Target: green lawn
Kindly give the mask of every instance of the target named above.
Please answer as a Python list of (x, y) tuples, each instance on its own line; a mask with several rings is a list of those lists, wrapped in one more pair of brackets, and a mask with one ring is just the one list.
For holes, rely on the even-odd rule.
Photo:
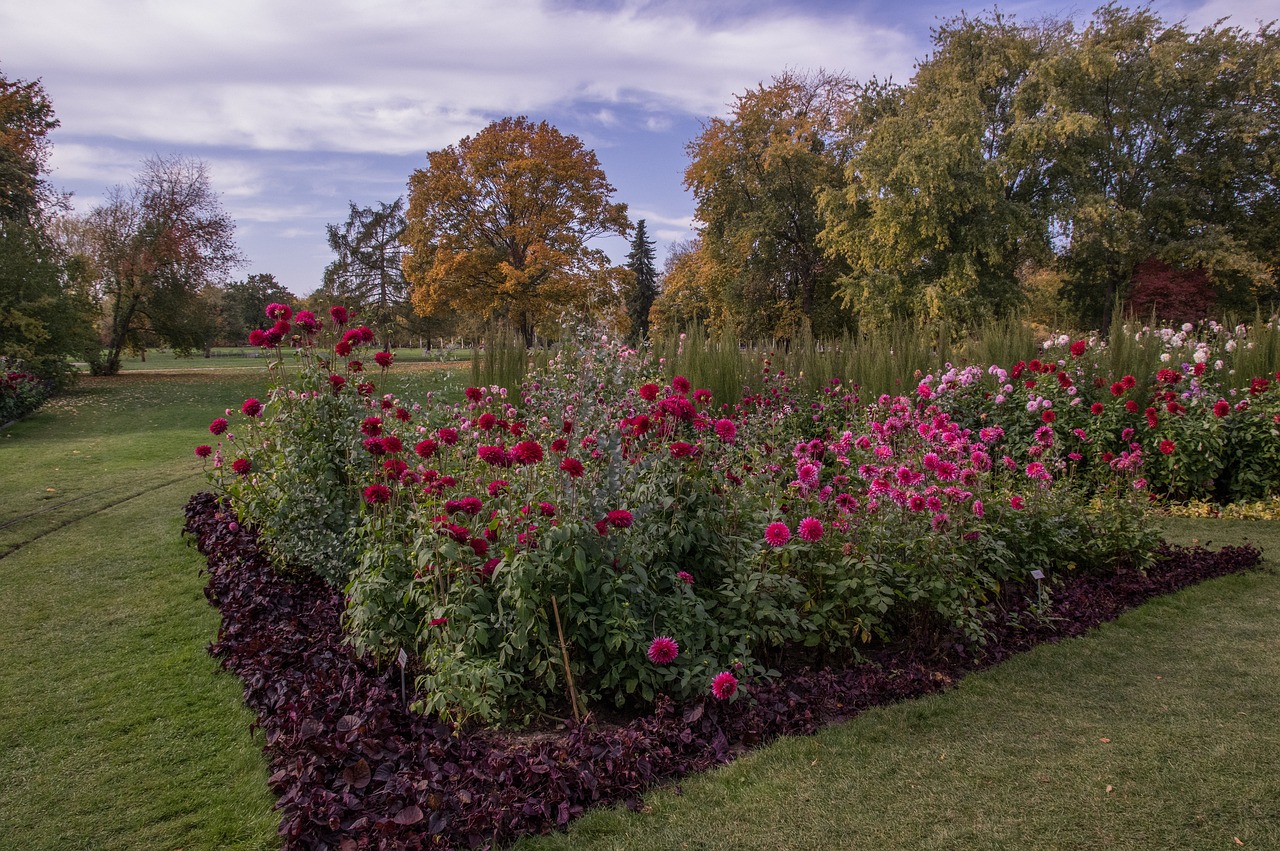
[[(596, 812), (576, 823), (570, 833), (523, 843), (521, 849), (1080, 848), (1236, 848), (1280, 848), (1280, 733), (1274, 711), (1280, 704), (1280, 576), (1269, 572), (1218, 580), (1143, 607), (1084, 639), (1048, 646), (965, 680), (947, 694), (873, 711), (813, 738), (783, 741), (720, 770), (648, 796), (648, 813)], [(182, 504), (203, 482), (192, 446), (211, 441), (205, 426), (225, 408), (263, 391), (262, 373), (250, 369), (127, 373), (112, 379), (86, 379), (77, 391), (0, 435), (0, 695), (0, 849), (204, 849), (276, 847), (276, 818), (266, 786), (267, 769), (234, 678), (220, 672), (204, 650), (217, 630), (217, 614), (202, 600), (201, 558), (179, 538)], [(1280, 554), (1280, 522), (1170, 519), (1166, 530), (1175, 541), (1225, 543), (1251, 538)], [(423, 367), (400, 370), (391, 387), (407, 394), (462, 387), (466, 376)]]

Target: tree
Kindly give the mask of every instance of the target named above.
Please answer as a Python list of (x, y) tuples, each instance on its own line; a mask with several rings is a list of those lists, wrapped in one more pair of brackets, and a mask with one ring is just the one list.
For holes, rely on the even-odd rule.
[(637, 224), (628, 258), (627, 267), (634, 277), (634, 286), (629, 290), (627, 298), (627, 310), (630, 321), (630, 333), (633, 340), (640, 341), (648, 335), (650, 310), (658, 294), (657, 277), (655, 266), (654, 243), (648, 238), (645, 219), (640, 219)]
[(68, 278), (64, 254), (49, 232), (52, 212), (58, 200), (43, 177), (50, 149), (48, 133), (58, 125), (52, 106), (39, 82), (9, 81), (0, 73), (0, 356), (23, 362), (26, 368), (63, 386), (74, 377), (67, 357), (81, 357), (90, 338), (90, 303)]
[(21, 221), (36, 225), (42, 209), (52, 197), (49, 188), (43, 177), (51, 146), (48, 134), (60, 125), (40, 81), (9, 80), (0, 72), (0, 220), (7, 222)]
[(1098, 10), (1084, 31), (1073, 36), (1071, 48), (1046, 59), (1037, 74), (1059, 129), (1050, 153), (1055, 164), (1049, 176), (1058, 205), (1054, 220), (1067, 286), (1086, 321), (1100, 319), (1106, 326), (1115, 297), (1125, 297), (1137, 266), (1154, 257), (1189, 273), (1202, 270), (1228, 305), (1246, 306), (1269, 292), (1276, 276), (1275, 246), (1280, 237), (1280, 36), (1272, 24), (1253, 34), (1215, 24), (1193, 34), (1180, 25), (1168, 26), (1147, 7), (1133, 12), (1111, 4)]
[(220, 338), (237, 343), (243, 343), (251, 330), (268, 328), (275, 322), (266, 316), (266, 309), (269, 304), (276, 303), (293, 304), (296, 300), (293, 294), (279, 283), (272, 273), (257, 273), (248, 275), (244, 281), (231, 281), (221, 287), (221, 310), (219, 334)]
[(338, 257), (324, 270), (324, 288), (326, 293), (356, 309), (387, 338), (393, 321), (404, 325), (409, 306), (409, 286), (402, 267), (405, 250), (402, 241), (406, 225), (403, 198), (397, 198), (393, 203), (361, 208), (351, 201), (348, 219), (342, 227), (331, 224), (327, 226), (328, 244)]
[(738, 97), (730, 118), (712, 118), (688, 148), (691, 161), (685, 173), (685, 185), (693, 192), (701, 226), (701, 245), (709, 261), (723, 267), (727, 277), (726, 297), (743, 334), (789, 336), (797, 331), (796, 316), (822, 332), (833, 332), (844, 324), (831, 302), (834, 282), (844, 268), (839, 259), (827, 255), (817, 242), (821, 226), (816, 198), (822, 190), (843, 185), (843, 167), (847, 152), (841, 143), (840, 123), (855, 85), (846, 77), (820, 72), (809, 76), (787, 73)]
[(649, 318), (654, 334), (669, 335), (679, 334), (689, 323), (701, 323), (707, 330), (719, 332), (731, 329), (734, 324), (724, 295), (727, 273), (723, 267), (710, 261), (699, 240), (695, 238), (672, 245), (665, 260), (661, 280), (660, 293), (652, 305)]
[(603, 251), (589, 247), (590, 239), (607, 234), (625, 234), (629, 228), (625, 205), (609, 202), (614, 188), (608, 183), (596, 157), (575, 136), (566, 136), (550, 125), (509, 116), (456, 144), (428, 154), (428, 165), (411, 175), (404, 269), (416, 311), (426, 316), (447, 308), (482, 318), (507, 321), (531, 346), (538, 324), (552, 321), (566, 309), (590, 315), (613, 301), (620, 301), (621, 270), (611, 267)]
[(200, 297), (205, 286), (222, 282), (241, 261), (233, 239), (234, 223), (223, 209), (210, 184), (207, 168), (201, 161), (180, 157), (148, 159), (132, 187), (112, 189), (106, 203), (91, 211), (85, 221), (85, 245), (97, 298), (101, 306), (104, 353), (91, 367), (99, 374), (117, 374), (122, 353), (128, 347), (140, 348), (157, 343), (167, 344), (182, 352), (202, 349), (215, 331), (213, 319)]
[(852, 154), (846, 169), (847, 187), (828, 191), (823, 199), (824, 229), (821, 243), (848, 262), (849, 272), (839, 282), (845, 304), (866, 318), (882, 320), (895, 315), (970, 321), (1016, 308), (1022, 296), (1018, 273), (1026, 261), (1049, 256), (1044, 210), (1047, 199), (1043, 171), (1046, 166), (1035, 135), (1041, 110), (1036, 87), (1027, 83), (1037, 62), (1059, 42), (1057, 27), (1020, 27), (996, 12), (985, 18), (956, 18), (934, 30), (934, 54), (920, 64), (909, 86), (866, 89), (850, 125)]

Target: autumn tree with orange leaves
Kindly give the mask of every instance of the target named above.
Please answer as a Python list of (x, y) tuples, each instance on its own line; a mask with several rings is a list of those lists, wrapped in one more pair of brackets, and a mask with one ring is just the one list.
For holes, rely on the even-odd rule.
[(605, 252), (588, 245), (593, 238), (609, 234), (625, 235), (630, 226), (625, 205), (609, 201), (614, 191), (594, 154), (572, 135), (566, 136), (547, 123), (507, 117), (452, 146), (428, 154), (428, 165), (411, 175), (404, 267), (416, 312), (425, 315), (450, 310), (488, 320), (506, 321), (531, 345), (537, 328), (568, 311), (596, 318), (618, 314), (626, 272), (611, 265)]

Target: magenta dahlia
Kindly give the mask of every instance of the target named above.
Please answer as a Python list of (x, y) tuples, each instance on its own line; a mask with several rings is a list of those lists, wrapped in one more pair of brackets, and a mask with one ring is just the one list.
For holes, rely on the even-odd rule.
[(738, 680), (733, 674), (727, 671), (723, 671), (716, 675), (712, 681), (711, 690), (712, 694), (716, 699), (723, 700), (727, 700), (736, 693), (738, 685)]
[(768, 525), (765, 531), (765, 539), (769, 546), (777, 548), (784, 546), (790, 540), (791, 534), (790, 530), (787, 524), (780, 521), (776, 521)]
[(664, 665), (670, 664), (678, 657), (679, 647), (676, 641), (668, 636), (659, 636), (654, 638), (648, 649), (647, 654), (648, 659), (655, 664)]

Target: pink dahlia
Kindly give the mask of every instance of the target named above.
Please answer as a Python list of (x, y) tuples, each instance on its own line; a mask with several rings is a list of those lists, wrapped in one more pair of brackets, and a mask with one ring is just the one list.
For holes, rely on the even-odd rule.
[(496, 445), (480, 445), (477, 450), (477, 454), (480, 459), (493, 466), (507, 466), (507, 456), (503, 447)]
[(787, 524), (779, 521), (769, 524), (765, 531), (765, 540), (771, 546), (777, 548), (784, 546), (790, 540), (791, 534), (790, 530)]
[(391, 365), (394, 359), (394, 355), (391, 352), (380, 351), (376, 353), (374, 358), (376, 363), (381, 367), (385, 369)]
[(711, 690), (712, 694), (716, 699), (723, 700), (727, 700), (736, 693), (738, 685), (738, 680), (733, 674), (727, 671), (723, 671), (716, 675), (712, 681)]
[(252, 470), (252, 465), (250, 460), (246, 458), (236, 458), (232, 464), (232, 468), (235, 473), (246, 477)]
[(298, 312), (295, 318), (295, 324), (304, 331), (308, 333), (313, 333), (319, 330), (320, 325), (313, 312), (307, 310), (303, 310)]
[(687, 442), (681, 441), (676, 441), (669, 445), (669, 452), (673, 458), (685, 458), (693, 455), (693, 446)]
[(683, 584), (692, 586), (694, 583), (694, 577), (689, 573), (685, 571), (677, 571), (677, 577)]
[(623, 509), (617, 509), (608, 512), (606, 519), (609, 525), (615, 528), (629, 528), (633, 523), (633, 516), (631, 512)]
[(436, 453), (438, 446), (434, 440), (429, 439), (425, 439), (415, 444), (415, 451), (421, 458), (426, 459), (431, 457)]
[(798, 532), (801, 538), (808, 542), (815, 542), (820, 540), (823, 536), (825, 530), (822, 523), (819, 519), (812, 517), (806, 517), (800, 521), (798, 528)]
[(379, 484), (375, 484), (366, 487), (363, 492), (364, 500), (367, 504), (374, 505), (384, 504), (390, 501), (391, 495), (389, 488), (384, 485)]
[(564, 457), (560, 463), (560, 469), (565, 472), (572, 478), (578, 478), (582, 476), (585, 470), (582, 462), (577, 459), (570, 457)]
[(255, 398), (251, 397), (243, 403), (241, 410), (246, 416), (255, 417), (259, 415), (262, 411), (262, 404)]
[(518, 443), (513, 449), (513, 456), (516, 461), (521, 464), (531, 464), (539, 462), (543, 459), (544, 455), (541, 445), (536, 441), (529, 440)]
[(667, 636), (659, 636), (654, 638), (649, 647), (647, 653), (648, 659), (655, 664), (666, 665), (672, 663), (679, 655), (679, 646), (675, 640)]
[(734, 443), (736, 436), (736, 425), (732, 420), (725, 418), (721, 418), (716, 421), (714, 425), (714, 430), (717, 436), (725, 443)]
[(382, 431), (382, 422), (381, 418), (375, 416), (365, 417), (360, 427), (360, 431), (367, 436), (372, 437), (380, 436)]
[(220, 435), (226, 432), (228, 427), (228, 421), (224, 418), (220, 417), (214, 419), (209, 426), (209, 431), (215, 435)]
[(270, 303), (266, 308), (265, 313), (268, 318), (282, 321), (289, 320), (292, 316), (292, 310), (288, 305), (279, 303)]
[(212, 453), (212, 447), (208, 445), (200, 445), (195, 448), (195, 455), (200, 458), (208, 458)]
[(660, 389), (658, 385), (653, 383), (646, 383), (639, 388), (639, 393), (641, 397), (647, 401), (655, 401), (659, 395)]

